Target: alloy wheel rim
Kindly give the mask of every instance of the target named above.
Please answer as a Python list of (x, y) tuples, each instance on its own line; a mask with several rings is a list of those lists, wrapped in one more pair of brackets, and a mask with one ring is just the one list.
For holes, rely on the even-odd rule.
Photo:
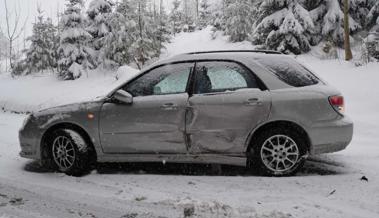
[(265, 166), (269, 169), (275, 172), (279, 173), (287, 171), (291, 169), (295, 166), (299, 159), (300, 154), (299, 149), (297, 145), (294, 140), (287, 136), (283, 135), (274, 135), (268, 139), (264, 142), (260, 152), (261, 154), (261, 158)]
[(64, 171), (67, 170), (73, 166), (75, 159), (75, 150), (73, 145), (70, 139), (64, 136), (59, 136), (54, 140), (52, 148), (53, 157), (55, 162), (58, 166), (60, 170)]

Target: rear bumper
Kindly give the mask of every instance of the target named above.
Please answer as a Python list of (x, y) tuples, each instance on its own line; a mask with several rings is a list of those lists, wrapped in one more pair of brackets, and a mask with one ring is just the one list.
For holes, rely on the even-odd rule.
[(313, 155), (325, 153), (330, 153), (340, 151), (345, 149), (350, 143), (352, 139), (353, 135), (353, 123), (348, 117), (344, 117), (338, 120), (318, 123), (311, 127), (309, 131), (308, 131), (311, 143), (311, 147), (310, 152)]

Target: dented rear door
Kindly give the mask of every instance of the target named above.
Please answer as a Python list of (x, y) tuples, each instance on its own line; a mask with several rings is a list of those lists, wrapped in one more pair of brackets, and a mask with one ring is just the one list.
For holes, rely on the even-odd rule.
[(236, 63), (230, 62), (219, 62), (207, 62), (197, 63), (193, 96), (189, 97), (188, 108), (186, 114), (186, 124), (187, 142), (190, 146), (191, 153), (241, 153), (245, 151), (245, 142), (250, 132), (258, 125), (263, 122), (268, 118), (271, 103), (269, 91), (263, 91), (258, 87), (255, 75), (250, 71), (244, 67)]

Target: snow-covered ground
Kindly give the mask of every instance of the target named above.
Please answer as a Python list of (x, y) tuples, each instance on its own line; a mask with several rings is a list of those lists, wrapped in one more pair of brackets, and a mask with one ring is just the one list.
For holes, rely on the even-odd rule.
[(139, 71), (127, 66), (123, 66), (118, 71), (105, 73), (95, 71), (90, 73), (90, 74), (74, 81), (59, 81), (53, 74), (44, 74), (22, 77), (13, 78), (8, 74), (0, 74), (0, 110), (18, 112), (26, 112), (37, 111), (45, 108), (79, 102), (93, 100), (108, 94), (112, 89), (117, 87), (130, 77), (134, 75)]
[[(0, 112), (0, 217), (165, 217), (184, 217), (184, 211), (190, 213), (194, 208), (194, 217), (224, 217), (285, 218), (289, 217), (332, 218), (368, 218), (379, 217), (379, 144), (376, 137), (379, 132), (379, 90), (376, 85), (379, 80), (379, 63), (374, 63), (358, 68), (349, 63), (336, 60), (320, 60), (308, 55), (296, 57), (297, 59), (308, 66), (326, 80), (343, 92), (346, 99), (347, 113), (355, 122), (355, 132), (353, 141), (346, 151), (311, 158), (298, 176), (286, 178), (267, 178), (249, 174), (239, 167), (224, 167), (221, 175), (213, 171), (210, 166), (196, 165), (174, 165), (150, 164), (113, 166), (105, 165), (85, 177), (79, 178), (70, 177), (62, 174), (49, 172), (38, 166), (35, 162), (18, 157), (19, 148), (17, 133), (25, 116), (6, 112)], [(5, 75), (0, 75), (0, 105), (6, 110), (23, 111), (36, 110), (42, 107), (72, 102), (95, 97), (120, 81), (115, 82), (114, 75), (105, 75), (99, 74), (88, 79), (83, 79), (73, 82), (59, 82), (52, 77), (27, 77), (14, 80)], [(197, 50), (208, 50), (252, 48), (243, 43), (234, 45), (227, 43), (225, 38), (219, 37), (213, 42), (205, 31), (178, 35), (167, 48), (164, 57), (179, 53)], [(124, 69), (126, 76), (131, 75), (130, 70)], [(360, 180), (364, 175), (369, 181)]]
[(222, 32), (218, 32), (212, 33), (212, 27), (209, 26), (203, 30), (191, 33), (180, 33), (176, 35), (166, 47), (161, 56), (161, 58), (171, 57), (171, 56), (184, 53), (201, 51), (218, 50), (251, 50), (255, 48), (251, 43), (246, 41), (242, 42), (234, 43), (228, 43), (228, 36), (223, 36)]

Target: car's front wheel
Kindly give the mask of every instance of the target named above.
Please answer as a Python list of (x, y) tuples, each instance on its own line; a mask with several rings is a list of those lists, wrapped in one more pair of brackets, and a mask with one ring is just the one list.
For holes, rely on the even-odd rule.
[(303, 136), (296, 131), (292, 129), (276, 127), (261, 133), (256, 139), (254, 148), (250, 157), (250, 161), (254, 168), (256, 168), (260, 174), (271, 176), (288, 176), (293, 175), (304, 165), (307, 148), (306, 141)]
[(50, 142), (51, 144), (51, 156), (53, 160), (53, 164), (57, 170), (64, 173), (68, 175), (76, 176), (80, 176), (84, 174), (89, 168), (89, 149), (88, 145), (81, 135), (73, 130), (67, 129), (59, 129), (53, 132)]

